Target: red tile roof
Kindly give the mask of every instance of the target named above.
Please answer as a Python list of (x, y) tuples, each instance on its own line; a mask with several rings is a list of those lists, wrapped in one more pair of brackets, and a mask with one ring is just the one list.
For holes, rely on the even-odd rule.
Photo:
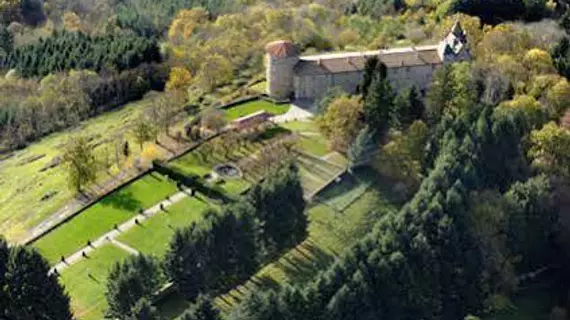
[(298, 47), (290, 41), (284, 40), (274, 41), (267, 44), (265, 48), (267, 53), (271, 56), (275, 58), (286, 58), (299, 55), (300, 51)]
[(295, 67), (294, 71), (296, 76), (303, 76), (360, 71), (363, 70), (367, 59), (373, 56), (378, 56), (381, 61), (389, 68), (410, 67), (424, 65), (437, 65), (442, 63), (437, 51), (437, 46), (430, 46), (416, 50), (411, 48), (407, 49), (386, 50), (382, 50), (374, 52), (365, 52), (361, 54), (355, 53), (340, 54), (302, 57), (299, 62)]

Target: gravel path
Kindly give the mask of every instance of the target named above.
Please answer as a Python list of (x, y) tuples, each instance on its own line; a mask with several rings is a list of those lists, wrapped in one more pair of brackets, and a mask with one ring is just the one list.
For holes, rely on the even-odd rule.
[(97, 248), (109, 243), (113, 244), (120, 248), (133, 254), (138, 254), (138, 251), (115, 239), (123, 232), (127, 231), (132, 228), (137, 226), (137, 222), (143, 221), (161, 212), (161, 203), (165, 209), (189, 196), (189, 191), (185, 190), (170, 196), (168, 200), (164, 200), (127, 221), (118, 226), (118, 228), (108, 232), (97, 239), (91, 242), (91, 246), (87, 246), (77, 251), (71, 255), (65, 258), (65, 262), (60, 262), (53, 267), (49, 272), (53, 272), (56, 268), (58, 273), (84, 258), (84, 255), (88, 256)]

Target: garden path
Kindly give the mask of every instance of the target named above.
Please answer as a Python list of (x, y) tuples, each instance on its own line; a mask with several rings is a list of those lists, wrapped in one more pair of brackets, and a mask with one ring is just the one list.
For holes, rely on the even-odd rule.
[(138, 253), (135, 249), (128, 247), (115, 239), (124, 232), (136, 226), (141, 222), (156, 215), (165, 209), (191, 195), (189, 190), (183, 190), (161, 201), (152, 207), (137, 215), (108, 232), (92, 242), (90, 246), (86, 246), (67, 257), (65, 257), (65, 262), (60, 262), (50, 269), (50, 273), (55, 271), (60, 272), (77, 262), (89, 257), (89, 254), (97, 248), (109, 243), (116, 245), (120, 248), (134, 254)]

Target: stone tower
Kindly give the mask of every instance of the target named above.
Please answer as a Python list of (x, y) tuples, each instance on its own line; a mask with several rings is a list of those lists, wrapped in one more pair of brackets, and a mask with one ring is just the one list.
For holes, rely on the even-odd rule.
[(443, 63), (448, 63), (460, 61), (470, 60), (471, 56), (469, 52), (468, 43), (466, 35), (458, 20), (456, 21), (453, 26), (451, 30), (448, 34), (440, 43), (438, 49), (438, 53)]
[(289, 41), (279, 40), (270, 43), (266, 45), (266, 77), (267, 81), (266, 92), (270, 97), (277, 99), (285, 99), (290, 98), (294, 90), (293, 85), (293, 68), (298, 63), (300, 51), (296, 45)]

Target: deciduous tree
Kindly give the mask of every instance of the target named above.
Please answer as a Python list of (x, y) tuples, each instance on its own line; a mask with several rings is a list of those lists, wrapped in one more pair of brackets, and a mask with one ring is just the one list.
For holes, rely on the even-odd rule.
[(330, 103), (325, 114), (316, 119), (319, 127), (324, 136), (328, 138), (331, 145), (335, 150), (345, 153), (349, 145), (355, 138), (363, 125), (362, 120), (362, 113), (363, 109), (362, 104), (357, 97), (350, 98), (345, 95), (336, 99)]
[(84, 136), (78, 136), (68, 141), (65, 147), (62, 158), (66, 166), (69, 182), (74, 191), (81, 192), (83, 187), (96, 180), (96, 175), (98, 168), (98, 164), (88, 139)]

